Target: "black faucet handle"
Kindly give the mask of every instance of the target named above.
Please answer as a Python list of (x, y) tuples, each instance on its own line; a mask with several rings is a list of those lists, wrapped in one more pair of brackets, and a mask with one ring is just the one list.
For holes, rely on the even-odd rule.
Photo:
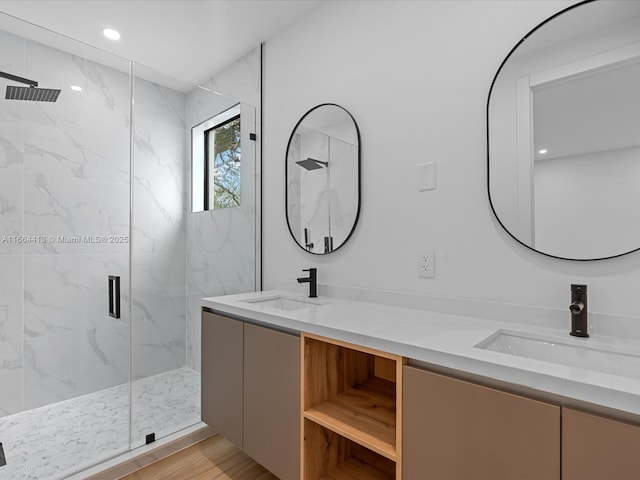
[(302, 272), (309, 272), (309, 276), (307, 277), (297, 279), (298, 283), (309, 283), (309, 291), (310, 289), (309, 298), (313, 298), (317, 297), (317, 268), (310, 268), (308, 269), (303, 269)]

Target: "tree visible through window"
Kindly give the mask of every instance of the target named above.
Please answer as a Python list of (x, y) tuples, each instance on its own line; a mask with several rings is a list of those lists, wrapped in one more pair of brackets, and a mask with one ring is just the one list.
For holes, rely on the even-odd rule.
[(239, 206), (241, 199), (241, 139), (240, 116), (238, 115), (210, 129), (205, 131), (205, 145), (207, 172), (206, 190), (205, 195), (207, 205), (204, 209), (213, 209)]

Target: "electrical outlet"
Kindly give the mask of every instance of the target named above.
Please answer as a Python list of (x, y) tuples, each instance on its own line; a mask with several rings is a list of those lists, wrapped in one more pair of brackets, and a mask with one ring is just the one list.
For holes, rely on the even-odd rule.
[(417, 266), (417, 271), (418, 277), (425, 278), (435, 278), (435, 250), (422, 250), (418, 253)]

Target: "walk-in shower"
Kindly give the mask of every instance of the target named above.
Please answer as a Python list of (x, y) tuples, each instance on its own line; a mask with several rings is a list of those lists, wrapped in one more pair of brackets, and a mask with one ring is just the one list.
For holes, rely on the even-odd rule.
[[(13, 30), (16, 20), (0, 14), (0, 73), (0, 89), (6, 89), (7, 99), (0, 99), (0, 357), (0, 439), (3, 460), (0, 464), (0, 480), (53, 480), (65, 478), (92, 465), (200, 422), (200, 297), (255, 288), (253, 276), (242, 285), (226, 285), (223, 276), (217, 274), (214, 287), (208, 284), (209, 262), (219, 252), (221, 258), (231, 258), (215, 245), (231, 243), (219, 236), (215, 218), (205, 211), (196, 223), (189, 207), (189, 136), (193, 118), (217, 112), (205, 112), (202, 95), (215, 95), (198, 89), (196, 102), (191, 90), (168, 87), (161, 76), (147, 68), (25, 24)], [(242, 257), (242, 268), (254, 276), (255, 235), (249, 230), (242, 236), (247, 245), (233, 250)], [(29, 30), (37, 30), (39, 41), (30, 40)], [(255, 161), (243, 151), (243, 163)], [(256, 210), (249, 202), (243, 205), (247, 212)], [(60, 90), (38, 88), (38, 83)]]

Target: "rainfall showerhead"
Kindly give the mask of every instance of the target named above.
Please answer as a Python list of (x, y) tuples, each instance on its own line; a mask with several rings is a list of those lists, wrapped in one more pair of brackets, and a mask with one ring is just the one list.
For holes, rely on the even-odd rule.
[(0, 72), (0, 77), (15, 81), (29, 85), (28, 87), (7, 86), (6, 91), (5, 99), (12, 100), (18, 100), (44, 102), (56, 102), (62, 90), (52, 89), (37, 88), (38, 82), (13, 75), (4, 72)]
[(309, 171), (320, 169), (328, 166), (328, 162), (315, 159), (308, 157), (307, 159), (294, 162)]
[(43, 102), (55, 102), (61, 92), (61, 90), (30, 87), (25, 87), (7, 86), (5, 99), (12, 100), (19, 100)]

